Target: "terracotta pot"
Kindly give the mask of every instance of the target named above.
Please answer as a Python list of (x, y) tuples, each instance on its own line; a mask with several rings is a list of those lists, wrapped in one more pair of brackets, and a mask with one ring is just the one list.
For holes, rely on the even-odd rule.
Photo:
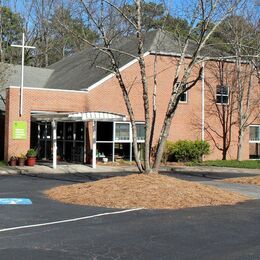
[(10, 160), (9, 164), (10, 162), (10, 166), (16, 166), (17, 162), (17, 160), (15, 159), (11, 159), (13, 160)]
[(28, 157), (27, 160), (27, 165), (30, 166), (34, 166), (36, 163), (36, 157)]
[(18, 158), (18, 166), (24, 166), (25, 164), (25, 162), (26, 158)]

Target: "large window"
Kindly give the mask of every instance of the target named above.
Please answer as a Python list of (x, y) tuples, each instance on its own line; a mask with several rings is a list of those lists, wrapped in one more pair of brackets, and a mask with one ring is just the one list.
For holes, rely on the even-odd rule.
[(121, 140), (119, 141), (125, 141), (130, 140), (130, 124), (128, 123), (116, 123), (115, 132), (115, 140), (117, 141)]
[(253, 125), (251, 126), (250, 127), (250, 142), (260, 142), (260, 125)]
[[(97, 122), (97, 159), (102, 160), (105, 158), (109, 160), (115, 161), (120, 160), (132, 160), (133, 153), (132, 142), (132, 131), (130, 122)], [(141, 122), (137, 123), (136, 122), (138, 147), (142, 144), (143, 145), (145, 137), (145, 124)]]
[(97, 141), (113, 141), (113, 122), (97, 122)]
[(218, 85), (216, 89), (216, 103), (219, 104), (228, 104), (229, 100), (229, 88), (228, 86)]

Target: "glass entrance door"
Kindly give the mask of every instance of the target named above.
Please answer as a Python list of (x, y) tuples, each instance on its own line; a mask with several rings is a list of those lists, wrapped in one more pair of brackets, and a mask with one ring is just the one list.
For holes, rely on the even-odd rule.
[[(79, 163), (84, 163), (84, 159), (85, 135), (86, 135), (85, 126), (84, 122), (57, 122), (57, 159), (63, 161)], [(52, 160), (52, 131), (50, 122), (38, 122), (38, 155), (39, 159), (46, 160)]]

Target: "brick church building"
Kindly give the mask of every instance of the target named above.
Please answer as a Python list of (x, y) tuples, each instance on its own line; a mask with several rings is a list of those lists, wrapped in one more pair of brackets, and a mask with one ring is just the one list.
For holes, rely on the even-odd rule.
[[(0, 124), (0, 156), (7, 161), (13, 155), (24, 154), (30, 148), (37, 148), (39, 160), (51, 160), (53, 156), (53, 142), (56, 146), (58, 158), (69, 162), (88, 163), (94, 154), (97, 160), (105, 158), (110, 161), (114, 161), (118, 159), (133, 160), (131, 129), (127, 110), (117, 80), (113, 74), (98, 67), (98, 65), (106, 66), (108, 60), (96, 50), (90, 48), (65, 58), (47, 68), (40, 68), (25, 66), (24, 75), (23, 104), (23, 112), (20, 116), (20, 85), (21, 69), (19, 65), (9, 67), (11, 72), (1, 93), (0, 104), (1, 115)], [(224, 62), (220, 61), (217, 52), (207, 50), (206, 56), (210, 57), (204, 64), (204, 76), (195, 86), (182, 96), (173, 120), (168, 140), (200, 140), (204, 136), (211, 146), (211, 152), (205, 159), (221, 159), (222, 155), (218, 147), (222, 145), (221, 132), (221, 119), (217, 114), (218, 110), (231, 104), (230, 95), (233, 78), (232, 73), (233, 61), (224, 61), (226, 77), (224, 85), (220, 83), (217, 74), (219, 64)], [(146, 71), (150, 94), (152, 96), (155, 57), (157, 57), (157, 117), (155, 131), (155, 140), (158, 140), (169, 97), (171, 92), (174, 72), (179, 56), (177, 43), (169, 35), (157, 31), (147, 33), (145, 40), (145, 55)], [(142, 91), (139, 64), (131, 55), (119, 54), (118, 59), (123, 77), (129, 89), (137, 124), (139, 149), (141, 153), (144, 141), (144, 121)], [(243, 159), (260, 159), (260, 122), (259, 118), (251, 122), (244, 136)], [(230, 135), (231, 144), (227, 154), (228, 159), (235, 159), (237, 151), (238, 129), (234, 122)], [(117, 47), (121, 50), (136, 53), (136, 42), (132, 39), (126, 39), (119, 42)], [(259, 83), (255, 77), (253, 82), (256, 95), (259, 94)], [(158, 50), (158, 38), (164, 34), (160, 44)], [(198, 72), (198, 67), (193, 72), (192, 78), (196, 76)], [(234, 114), (232, 120), (236, 120), (238, 114)]]

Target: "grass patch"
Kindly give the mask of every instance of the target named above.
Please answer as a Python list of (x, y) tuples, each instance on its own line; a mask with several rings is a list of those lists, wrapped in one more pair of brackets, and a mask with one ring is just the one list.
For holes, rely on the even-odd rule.
[(210, 161), (206, 161), (198, 163), (199, 162), (189, 162), (185, 164), (188, 166), (208, 166), (225, 167), (241, 168), (256, 169), (260, 169), (260, 160), (247, 160), (243, 161), (231, 160), (214, 160)]
[(2, 166), (6, 166), (7, 165), (5, 161), (0, 161), (0, 168)]

